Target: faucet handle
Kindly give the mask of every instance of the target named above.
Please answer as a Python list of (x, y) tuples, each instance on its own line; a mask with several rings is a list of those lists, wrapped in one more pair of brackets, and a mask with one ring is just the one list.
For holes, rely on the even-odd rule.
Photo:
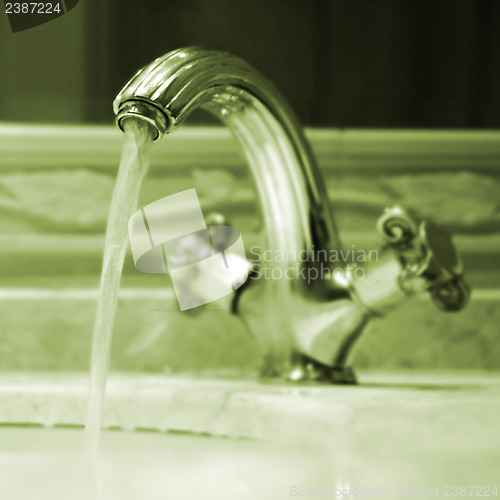
[(392, 248), (400, 260), (403, 270), (400, 276), (400, 286), (411, 293), (421, 290), (429, 291), (432, 299), (439, 308), (446, 311), (459, 311), (467, 304), (470, 294), (470, 290), (463, 277), (463, 269), (461, 261), (449, 232), (428, 219), (421, 219), (413, 212), (398, 206), (386, 209), (378, 221), (377, 226), (387, 245)]

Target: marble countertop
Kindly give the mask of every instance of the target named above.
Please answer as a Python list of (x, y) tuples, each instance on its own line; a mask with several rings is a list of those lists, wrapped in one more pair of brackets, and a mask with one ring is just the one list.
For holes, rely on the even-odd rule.
[[(221, 377), (112, 374), (109, 379), (103, 423), (104, 428), (142, 431), (177, 432), (198, 435), (295, 443), (299, 446), (318, 446), (318, 458), (325, 454), (333, 465), (352, 481), (359, 477), (374, 484), (382, 479), (400, 484), (416, 483), (422, 477), (428, 482), (458, 481), (462, 484), (491, 484), (500, 469), (500, 376), (496, 373), (466, 372), (361, 372), (359, 386), (293, 385), (277, 382), (261, 382), (252, 378), (236, 379), (227, 374)], [(87, 392), (86, 374), (73, 373), (47, 373), (27, 374), (3, 373), (0, 377), (0, 424), (38, 424), (46, 426), (82, 425), (85, 413)]]

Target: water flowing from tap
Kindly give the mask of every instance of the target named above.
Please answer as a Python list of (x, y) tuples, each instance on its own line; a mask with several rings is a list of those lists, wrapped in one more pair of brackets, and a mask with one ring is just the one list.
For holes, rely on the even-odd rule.
[(143, 121), (128, 119), (124, 125), (125, 137), (117, 179), (115, 185), (107, 224), (102, 271), (100, 281), (100, 289), (95, 322), (91, 358), (89, 399), (86, 420), (85, 452), (94, 456), (98, 451), (106, 381), (109, 364), (112, 335), (122, 271), (128, 241), (128, 220), (136, 209), (141, 185), (148, 169), (148, 150), (154, 136), (151, 126)]

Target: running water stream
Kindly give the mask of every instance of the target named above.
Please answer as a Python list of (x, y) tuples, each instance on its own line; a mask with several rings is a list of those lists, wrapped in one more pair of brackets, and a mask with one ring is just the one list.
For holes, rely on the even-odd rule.
[(100, 288), (93, 337), (90, 374), (90, 389), (85, 428), (86, 428), (85, 447), (87, 453), (94, 455), (98, 452), (104, 398), (110, 355), (111, 343), (122, 271), (128, 240), (128, 220), (137, 208), (137, 202), (142, 182), (148, 170), (148, 150), (153, 138), (150, 125), (142, 121), (129, 119), (124, 123), (125, 139), (117, 179), (115, 185), (107, 224), (102, 271), (100, 281)]

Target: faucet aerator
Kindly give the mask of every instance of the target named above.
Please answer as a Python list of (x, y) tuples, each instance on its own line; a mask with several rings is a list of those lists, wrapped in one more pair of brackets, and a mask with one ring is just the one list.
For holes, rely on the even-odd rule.
[(153, 130), (153, 141), (157, 141), (168, 132), (169, 125), (169, 121), (165, 113), (159, 109), (152, 103), (144, 101), (134, 100), (131, 100), (121, 103), (116, 116), (116, 125), (123, 131), (125, 131), (125, 122), (131, 119), (136, 120), (140, 120), (149, 124)]

